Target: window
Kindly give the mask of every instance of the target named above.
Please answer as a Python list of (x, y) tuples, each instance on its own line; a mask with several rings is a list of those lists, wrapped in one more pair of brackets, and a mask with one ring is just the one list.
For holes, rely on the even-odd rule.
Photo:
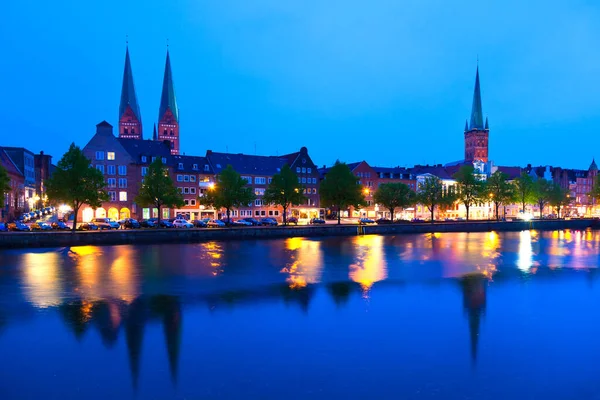
[(299, 167), (296, 168), (296, 173), (300, 173), (301, 172), (301, 168)]
[(196, 194), (196, 188), (194, 187), (190, 187), (190, 194)]
[(191, 199), (190, 201), (190, 205), (192, 206), (196, 206), (196, 201), (195, 199)]
[(312, 173), (312, 169), (311, 168), (307, 168), (307, 173), (310, 173), (308, 174)]
[(190, 182), (196, 182), (196, 175), (190, 175)]
[(268, 184), (271, 184), (272, 182), (272, 178), (268, 178)]
[(123, 131), (124, 134), (128, 134), (128, 128), (124, 128)]
[(119, 194), (119, 201), (123, 201), (121, 202), (127, 201), (127, 192), (125, 191), (120, 191)]
[(258, 210), (255, 211), (255, 216), (260, 216), (260, 211)]
[(118, 184), (119, 182), (119, 188), (127, 188), (127, 179), (125, 178), (119, 178)]
[(178, 163), (178, 169), (183, 169), (183, 163)]
[(318, 183), (317, 182), (317, 178), (312, 178), (313, 185), (314, 184)]
[(163, 215), (162, 218), (164, 219), (168, 219), (170, 215), (170, 210), (167, 208), (163, 208), (162, 211)]
[(205, 164), (204, 167), (204, 171), (206, 172), (210, 171), (208, 170), (210, 169), (208, 164)]
[(100, 151), (96, 151), (95, 156), (96, 156), (96, 160), (104, 160), (104, 152)]
[(189, 206), (189, 200), (188, 199), (184, 199), (184, 206)]
[(279, 211), (277, 210), (275, 210), (274, 213), (275, 216), (278, 216), (279, 215)]
[[(221, 164), (216, 164), (217, 169), (221, 169)], [(205, 167), (205, 171), (208, 170), (206, 166)]]
[(315, 188), (313, 188), (312, 191), (313, 194), (316, 194), (317, 193), (317, 189)]
[(184, 182), (189, 182), (190, 180), (190, 179), (189, 175), (184, 175), (183, 178), (184, 178)]
[(266, 178), (264, 177), (255, 177), (255, 184), (265, 184), (266, 182)]
[(304, 157), (302, 160), (303, 165), (304, 164), (306, 163), (306, 159)]
[(96, 165), (96, 169), (102, 173), (104, 174), (104, 165)]
[(173, 130), (170, 130), (170, 136), (174, 136), (174, 134)]
[(110, 191), (108, 192), (109, 200), (109, 201), (113, 201), (112, 202), (116, 201), (116, 192), (114, 191)]
[(305, 179), (303, 176), (301, 184), (302, 183), (306, 183), (306, 177)]
[(198, 169), (198, 164), (193, 164), (193, 169), (196, 170)]
[(162, 157), (161, 160), (163, 164), (166, 164), (166, 158), (164, 157)]
[(135, 129), (133, 126), (131, 129), (131, 134), (135, 134)]
[(273, 211), (271, 210), (269, 210), (268, 214), (269, 216), (273, 216)]
[(115, 153), (113, 152), (108, 152), (107, 155), (107, 160), (115, 160)]
[(180, 193), (183, 194), (183, 192), (184, 188), (180, 187), (178, 188), (177, 188)]
[(250, 210), (241, 210), (240, 212), (240, 216), (242, 216), (251, 217), (252, 215), (252, 211)]
[(167, 129), (164, 129), (163, 134), (165, 136), (167, 136), (168, 133)]
[(255, 206), (261, 206), (262, 204), (262, 200), (260, 199), (256, 199), (255, 202)]
[(151, 160), (153, 163), (156, 159), (156, 157), (152, 157)]
[(256, 188), (255, 191), (255, 195), (258, 196), (263, 196), (265, 192), (265, 189), (263, 188)]
[(302, 173), (306, 173), (306, 168), (302, 168)]
[(248, 176), (242, 176), (242, 179), (246, 180), (247, 183), (250, 184), (252, 183), (252, 177)]
[(189, 194), (189, 189), (190, 188), (186, 187), (185, 186), (183, 194), (184, 193), (185, 194)]
[(266, 216), (266, 211), (265, 210), (261, 210), (261, 216)]
[(127, 167), (125, 165), (122, 165), (118, 166), (118, 174), (121, 175), (126, 175), (127, 173)]
[(108, 165), (107, 168), (107, 173), (110, 175), (115, 175), (116, 173), (116, 169), (115, 165)]
[(177, 177), (177, 181), (179, 182), (183, 182), (183, 175), (178, 174)]
[(142, 167), (141, 170), (141, 174), (142, 176), (146, 176), (148, 171), (148, 167)]
[(114, 178), (108, 178), (107, 181), (107, 185), (109, 188), (113, 188), (116, 187), (116, 179)]
[(145, 156), (141, 156), (141, 160), (143, 163), (147, 162), (147, 157)]

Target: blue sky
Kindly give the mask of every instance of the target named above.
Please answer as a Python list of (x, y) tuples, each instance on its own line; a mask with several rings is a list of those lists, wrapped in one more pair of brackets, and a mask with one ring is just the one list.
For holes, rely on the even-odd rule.
[(317, 165), (364, 160), (382, 166), (451, 162), (463, 158), (463, 127), (470, 112), (476, 63), (479, 56), (484, 113), (490, 120), (490, 157), (501, 165), (549, 164), (586, 169), (593, 156), (600, 158), (600, 3), (592, 0), (499, 1), (393, 0), (336, 0), (322, 1), (240, 0), (106, 1), (100, 2), (26, 0), (4, 4), (0, 40), (4, 56), (0, 68), (0, 115), (4, 121), (1, 145), (23, 145), (34, 151), (44, 150), (58, 158), (73, 140), (82, 147), (94, 133), (95, 124), (105, 119), (116, 126), (125, 49), (125, 38), (128, 34), (132, 63), (146, 138), (151, 136), (152, 124), (157, 120), (167, 37), (169, 41), (181, 122), (182, 152), (202, 155), (207, 150), (268, 154), (285, 154), (306, 145)]

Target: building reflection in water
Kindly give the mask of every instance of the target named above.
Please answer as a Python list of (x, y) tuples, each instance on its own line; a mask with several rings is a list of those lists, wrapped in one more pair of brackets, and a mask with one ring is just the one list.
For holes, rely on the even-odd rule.
[(366, 235), (364, 236), (357, 236), (352, 239), (356, 254), (354, 261), (350, 266), (349, 277), (352, 281), (359, 283), (362, 289), (364, 298), (369, 298), (369, 292), (374, 283), (387, 279), (387, 264), (384, 252), (384, 237), (377, 235)]
[(482, 318), (485, 313), (486, 306), (487, 286), (489, 281), (487, 277), (482, 274), (470, 274), (460, 279), (460, 284), (462, 289), (463, 301), (463, 308), (468, 317), (471, 357), (474, 364), (477, 359), (478, 346), (481, 322)]
[(532, 231), (521, 231), (519, 234), (518, 257), (517, 262), (517, 267), (521, 270), (527, 272), (530, 270), (533, 265), (533, 258), (532, 235)]
[(320, 283), (323, 265), (323, 258), (320, 241), (311, 240), (303, 238), (290, 238), (285, 241), (286, 250), (289, 252), (289, 260), (280, 272), (288, 275), (286, 281), (291, 289), (300, 289), (305, 287), (309, 284)]

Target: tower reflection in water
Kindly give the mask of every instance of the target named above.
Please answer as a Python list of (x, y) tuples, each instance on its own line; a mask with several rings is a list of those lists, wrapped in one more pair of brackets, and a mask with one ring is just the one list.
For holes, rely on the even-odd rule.
[[(142, 349), (149, 324), (161, 324), (172, 382), (177, 382), (182, 335), (184, 304), (205, 303), (211, 311), (267, 301), (281, 301), (298, 306), (307, 313), (313, 305), (327, 307), (316, 300), (320, 290), (338, 307), (345, 306), (351, 313), (354, 302), (375, 295), (381, 281), (390, 286), (452, 277), (459, 283), (462, 306), (468, 321), (471, 357), (474, 363), (478, 355), (479, 338), (486, 309), (488, 289), (492, 294), (495, 283), (514, 276), (536, 277), (544, 269), (574, 269), (595, 267), (600, 253), (599, 233), (567, 231), (547, 232), (524, 231), (512, 233), (447, 233), (424, 235), (384, 236), (367, 235), (348, 238), (309, 239), (301, 238), (257, 242), (208, 242), (195, 245), (138, 247), (134, 246), (97, 247), (83, 246), (48, 252), (24, 252), (7, 261), (9, 265), (18, 265), (20, 295), (35, 308), (55, 308), (78, 341), (89, 331), (96, 330), (106, 348), (114, 348), (121, 334), (125, 341), (133, 385), (136, 386), (144, 367)], [(3, 307), (10, 303), (5, 301), (0, 304), (0, 324), (11, 324)]]

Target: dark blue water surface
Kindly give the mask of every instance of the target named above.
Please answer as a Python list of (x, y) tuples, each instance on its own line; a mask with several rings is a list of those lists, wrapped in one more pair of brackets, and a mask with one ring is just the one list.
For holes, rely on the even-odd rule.
[(525, 232), (507, 233), (472, 233), (220, 242), (174, 245), (91, 247), (8, 251), (0, 252), (0, 399), (539, 399), (600, 399), (600, 282), (597, 272), (600, 249), (600, 233), (593, 231)]

